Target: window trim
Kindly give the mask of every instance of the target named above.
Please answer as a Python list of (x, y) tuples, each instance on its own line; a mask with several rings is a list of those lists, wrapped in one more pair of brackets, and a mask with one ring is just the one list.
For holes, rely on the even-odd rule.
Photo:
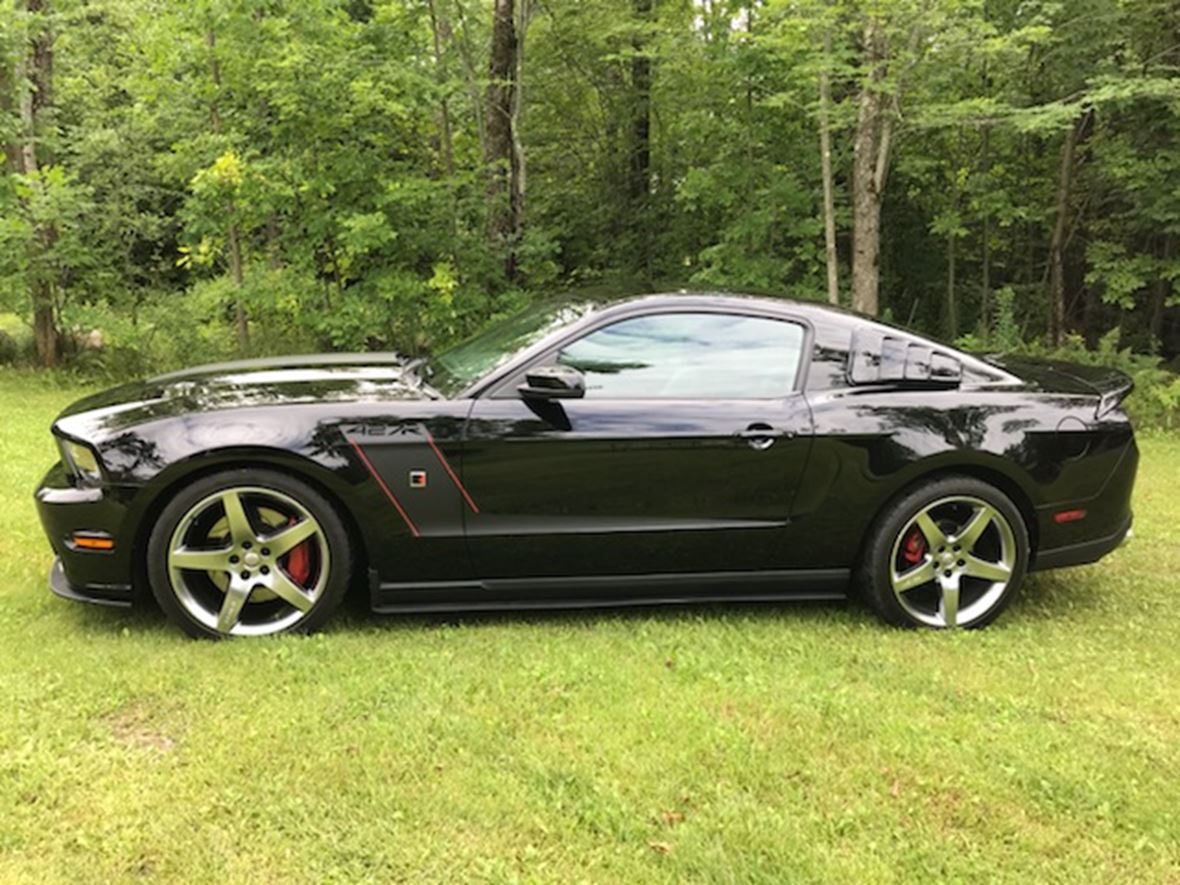
[(660, 305), (621, 315), (606, 315), (593, 319), (586, 325), (571, 331), (515, 367), (509, 366), (501, 377), (490, 382), (475, 398), (480, 399), (519, 399), (518, 386), (523, 383), (526, 373), (535, 366), (542, 365), (562, 349), (609, 326), (635, 319), (672, 314), (711, 314), (769, 320), (797, 325), (803, 332), (798, 365), (792, 388), (784, 395), (769, 397), (722, 398), (718, 397), (684, 397), (678, 398), (656, 397), (599, 398), (595, 401), (640, 402), (664, 401), (687, 402), (706, 402), (737, 399), (768, 402), (781, 401), (803, 392), (810, 367), (815, 335), (812, 324), (800, 316), (755, 308), (735, 309), (730, 306), (708, 305)]

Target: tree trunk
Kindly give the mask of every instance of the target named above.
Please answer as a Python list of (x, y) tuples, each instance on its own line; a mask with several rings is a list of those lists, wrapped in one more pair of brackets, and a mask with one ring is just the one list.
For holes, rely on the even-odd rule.
[[(447, 23), (439, 16), (436, 0), (428, 0), (428, 8), (431, 26), (436, 83), (441, 87), (445, 86), (446, 77), (443, 67), (443, 45)], [(454, 173), (453, 136), (448, 101), (444, 93), (439, 103), (440, 153), (444, 173), (449, 179)]]
[[(249, 349), (249, 334), (248, 319), (241, 294), (244, 284), (244, 278), (240, 239), (237, 224), (231, 223), (229, 230), (229, 243), (231, 275), (235, 286), (239, 293), (235, 306), (235, 323), (237, 346), (243, 353)], [(236, 209), (231, 208), (231, 215), (236, 215)]]
[[(52, 106), (53, 50), (54, 36), (47, 19), (49, 11), (47, 0), (26, 0), (25, 8), (29, 16), (31, 31), (29, 41), (18, 63), (16, 79), (20, 94), (19, 102), (22, 136), (19, 153), (19, 168), (27, 176), (33, 176), (34, 186), (40, 188), (40, 182), (34, 177), (40, 172), (39, 142), (41, 134), (46, 128), (44, 118)], [(31, 259), (28, 279), (33, 315), (34, 343), (38, 361), (44, 368), (57, 364), (60, 334), (57, 325), (53, 273), (48, 257), (57, 239), (57, 231), (53, 223), (38, 224), (34, 232), (34, 250), (41, 254)]]
[(518, 277), (516, 248), (522, 228), (522, 153), (515, 128), (521, 110), (517, 96), (520, 67), (515, 0), (494, 0), (494, 7), (488, 84), (486, 96), (486, 121), (487, 137), (485, 159), (488, 166), (489, 235), (493, 248), (505, 250), (505, 276), (512, 282)]
[(1074, 174), (1076, 148), (1083, 138), (1093, 111), (1086, 111), (1065, 135), (1060, 156), (1054, 227), (1050, 244), (1049, 264), (1050, 306), (1049, 330), (1052, 343), (1058, 346), (1062, 341), (1065, 333), (1066, 313), (1064, 254), (1068, 230), (1070, 200)]
[[(227, 234), (230, 262), (231, 276), (238, 294), (235, 300), (235, 329), (237, 346), (240, 351), (245, 352), (249, 350), (249, 321), (242, 294), (244, 283), (244, 276), (240, 229), (237, 220), (236, 208), (231, 205), (229, 214), (230, 218)], [(211, 28), (207, 31), (206, 40), (210, 55), (210, 75), (215, 90), (210, 105), (210, 125), (214, 134), (221, 135), (222, 125), (219, 109), (219, 98), (222, 84), (219, 61), (216, 54), (216, 32)]]
[[(991, 271), (990, 242), (991, 226), (990, 213), (985, 200), (982, 212), (981, 281), (981, 331), (985, 336), (990, 334), (992, 325), (991, 292)], [(990, 128), (984, 125), (981, 135), (981, 169), (985, 184), (990, 171)]]
[(946, 302), (947, 314), (946, 318), (948, 337), (952, 340), (958, 336), (958, 309), (956, 297), (956, 234), (952, 232), (948, 234), (947, 251), (947, 285)]
[(651, 279), (651, 257), (647, 218), (649, 201), (651, 152), (650, 136), (651, 122), (650, 99), (652, 80), (651, 59), (645, 49), (647, 30), (653, 7), (652, 0), (633, 0), (633, 11), (638, 31), (632, 42), (633, 55), (630, 62), (631, 96), (632, 101), (628, 184), (629, 228), (640, 232), (635, 243), (641, 271), (645, 279)]
[[(1151, 305), (1149, 319), (1149, 332), (1152, 343), (1162, 348), (1163, 327), (1164, 313), (1173, 283), (1161, 275), (1156, 281), (1152, 288)], [(1166, 233), (1162, 236), (1161, 252), (1160, 256), (1165, 266), (1170, 263), (1174, 253), (1174, 240), (1173, 235)]]
[[(16, 79), (14, 69), (0, 64), (0, 118), (7, 118), (15, 112), (16, 108), (13, 103), (16, 86)], [(5, 171), (19, 172), (21, 168), (21, 152), (20, 143), (16, 141), (5, 141), (2, 145)], [(18, 61), (15, 67), (20, 67), (22, 62)]]
[(275, 212), (271, 212), (268, 217), (265, 232), (267, 263), (270, 270), (278, 270), (283, 268), (284, 264), (281, 241), (281, 232), (279, 215)]
[(886, 110), (883, 88), (888, 58), (888, 47), (882, 23), (877, 18), (869, 18), (864, 31), (864, 66), (868, 74), (859, 94), (857, 125), (854, 144), (852, 302), (853, 309), (871, 315), (879, 313), (880, 216), (890, 149), (892, 118)]
[(831, 154), (830, 115), (831, 95), (829, 65), (832, 49), (831, 29), (825, 29), (823, 40), (823, 60), (819, 76), (820, 103), (819, 108), (819, 118), (824, 227), (828, 302), (834, 305), (839, 304), (839, 289), (835, 219), (834, 190)]
[(524, 101), (524, 82), (526, 37), (531, 9), (531, 0), (517, 0), (517, 46), (515, 72), (516, 87), (513, 94), (511, 125), (512, 139), (512, 176), (510, 180), (515, 237), (518, 242), (523, 232), (525, 222), (526, 164), (521, 134), (523, 123)]
[(473, 115), (476, 121), (481, 155), (487, 157), (488, 147), (485, 111), (479, 92), (479, 85), (470, 32), (462, 0), (456, 0), (454, 7), (460, 28), (460, 37), (457, 42), (466, 84)]

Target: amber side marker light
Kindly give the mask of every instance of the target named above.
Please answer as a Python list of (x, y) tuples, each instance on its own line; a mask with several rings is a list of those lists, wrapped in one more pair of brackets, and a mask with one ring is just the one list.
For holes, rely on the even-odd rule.
[(1082, 520), (1086, 517), (1087, 513), (1086, 509), (1076, 509), (1057, 512), (1054, 516), (1055, 523), (1064, 523)]
[(115, 543), (112, 538), (100, 535), (77, 533), (73, 533), (70, 538), (72, 545), (77, 548), (85, 550), (104, 551), (112, 551), (115, 547)]

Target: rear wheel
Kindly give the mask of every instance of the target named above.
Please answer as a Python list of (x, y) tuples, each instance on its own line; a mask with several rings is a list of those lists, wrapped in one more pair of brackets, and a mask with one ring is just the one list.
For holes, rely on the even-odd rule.
[(862, 565), (861, 586), (867, 601), (883, 619), (893, 624), (936, 628), (981, 627), (996, 618), (1022, 583), (1027, 565), (1029, 549), (1027, 529), (1018, 509), (1005, 494), (987, 483), (968, 477), (946, 477), (914, 489), (886, 508), (872, 532)]
[(321, 626), (346, 592), (350, 576), (351, 554), (347, 531), (332, 505), (317, 491), (295, 477), (269, 470), (232, 470), (202, 478), (180, 492), (164, 509), (148, 541), (148, 569), (152, 592), (167, 615), (192, 636), (256, 636), (287, 632), (307, 632)]

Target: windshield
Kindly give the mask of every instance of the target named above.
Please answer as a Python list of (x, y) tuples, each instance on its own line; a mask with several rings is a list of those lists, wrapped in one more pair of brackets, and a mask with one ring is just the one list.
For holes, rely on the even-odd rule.
[(597, 301), (572, 299), (568, 297), (535, 305), (499, 321), (467, 340), (429, 359), (428, 372), (431, 385), (447, 396), (455, 395), (509, 360), (516, 354), (539, 341), (550, 333), (572, 323), (586, 315), (599, 305)]

